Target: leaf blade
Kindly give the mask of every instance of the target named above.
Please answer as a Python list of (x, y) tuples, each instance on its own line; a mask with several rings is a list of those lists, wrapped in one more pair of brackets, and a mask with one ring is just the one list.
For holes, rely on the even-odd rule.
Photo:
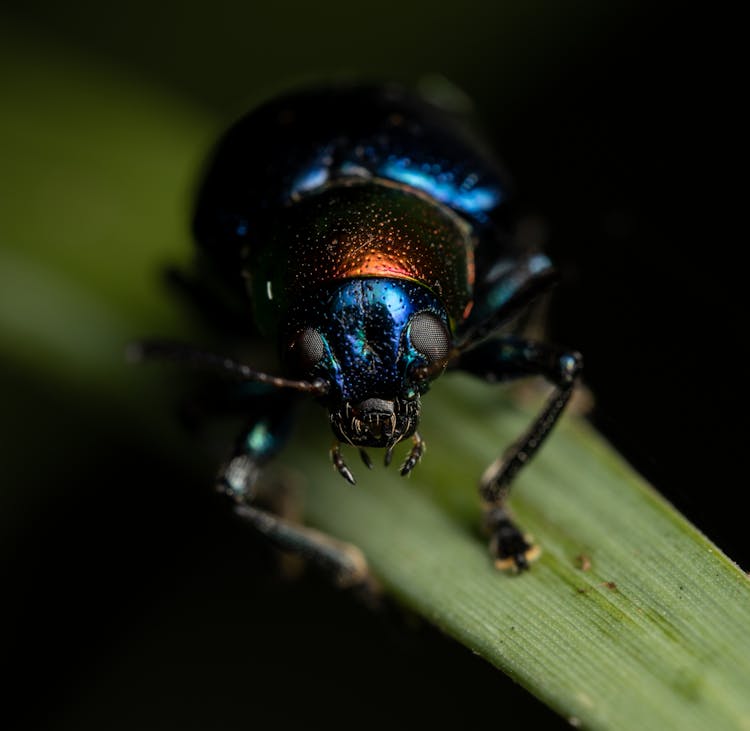
[[(568, 418), (520, 480), (513, 501), (519, 520), (539, 539), (545, 552), (529, 573), (517, 578), (495, 573), (483, 543), (462, 518), (454, 522), (431, 498), (441, 471), (453, 480), (453, 473), (429, 451), (420, 470), (436, 458), (435, 468), (416, 474), (409, 486), (382, 473), (368, 479), (359, 494), (326, 481), (318, 463), (321, 450), (302, 447), (302, 465), (311, 483), (310, 514), (316, 524), (362, 546), (388, 587), (407, 603), (566, 715), (594, 728), (740, 728), (750, 720), (748, 687), (750, 648), (750, 586), (741, 571), (655, 492), (583, 421)], [(472, 473), (516, 433), (519, 418), (506, 418), (499, 409), (480, 442), (474, 433), (474, 450), (459, 452), (468, 479), (454, 489), (473, 494)], [(464, 402), (463, 410), (453, 413), (453, 429), (473, 431), (473, 406), (479, 411), (492, 399), (492, 389), (463, 379), (450, 387), (449, 403)], [(422, 430), (428, 436), (445, 423), (444, 403), (436, 393), (424, 406), (439, 411)], [(593, 566), (586, 572), (576, 567), (576, 556), (587, 553)], [(437, 454), (451, 456), (448, 440), (438, 438)], [(388, 490), (381, 502), (370, 496)]]

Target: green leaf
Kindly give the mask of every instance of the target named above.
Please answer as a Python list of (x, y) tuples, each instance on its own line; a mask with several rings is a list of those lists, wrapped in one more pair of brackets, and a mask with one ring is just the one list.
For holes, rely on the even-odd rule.
[[(309, 482), (306, 505), (309, 522), (361, 547), (387, 591), (500, 668), (576, 724), (598, 729), (750, 729), (750, 585), (740, 570), (668, 505), (581, 419), (567, 418), (516, 484), (513, 503), (518, 519), (542, 547), (542, 557), (527, 574), (514, 578), (494, 571), (479, 526), (479, 507), (474, 485), (481, 471), (523, 429), (531, 414), (495, 388), (448, 374), (425, 399), (423, 431), (429, 451), (410, 479), (400, 479), (394, 469), (358, 470), (359, 485), (351, 488), (332, 472), (326, 454), (329, 441), (320, 412), (311, 412), (283, 461)], [(0, 43), (0, 68), (15, 70), (0, 78), (7, 111), (0, 119), (4, 173), (0, 197), (0, 350), (8, 361), (36, 370), (47, 383), (75, 383), (115, 407), (134, 427), (147, 423), (146, 408), (132, 407), (121, 357), (124, 342), (141, 334), (176, 335), (190, 326), (158, 290), (156, 272), (160, 263), (189, 255), (184, 209), (194, 170), (215, 124), (196, 109), (117, 74), (45, 53), (39, 48)], [(159, 377), (152, 371), (144, 388), (153, 398)]]
[(361, 476), (362, 485), (349, 490), (330, 479), (320, 461), (324, 444), (300, 444), (301, 467), (315, 486), (309, 497), (309, 514), (316, 524), (361, 546), (384, 583), (404, 602), (500, 668), (566, 716), (592, 728), (633, 729), (750, 728), (750, 587), (746, 576), (630, 469), (605, 441), (580, 419), (567, 418), (515, 486), (512, 504), (521, 523), (540, 543), (544, 554), (528, 573), (517, 578), (498, 574), (491, 565), (484, 541), (477, 536), (479, 514), (473, 485), (484, 467), (517, 435), (528, 418), (492, 388), (461, 377), (444, 377), (425, 400), (423, 427), (429, 450), (407, 485), (383, 471)]

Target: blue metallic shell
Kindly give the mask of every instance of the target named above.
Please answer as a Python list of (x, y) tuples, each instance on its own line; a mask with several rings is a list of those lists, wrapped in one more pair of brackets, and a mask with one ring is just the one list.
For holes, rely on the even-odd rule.
[[(207, 170), (199, 195), (194, 222), (196, 238), (210, 261), (229, 277), (239, 277), (243, 250), (264, 247), (286, 205), (340, 180), (380, 178), (414, 188), (455, 211), (471, 225), (481, 249), (485, 245), (495, 250), (506, 223), (506, 204), (510, 191), (510, 180), (465, 119), (436, 106), (398, 86), (359, 86), (309, 90), (271, 101), (238, 121), (221, 139)], [(496, 250), (488, 259), (497, 259)]]

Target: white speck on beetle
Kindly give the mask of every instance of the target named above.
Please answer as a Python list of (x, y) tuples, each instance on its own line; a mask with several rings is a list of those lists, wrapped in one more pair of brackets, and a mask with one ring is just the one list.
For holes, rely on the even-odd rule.
[(266, 283), (267, 298), (271, 300), (273, 299), (272, 286), (272, 282), (268, 279)]

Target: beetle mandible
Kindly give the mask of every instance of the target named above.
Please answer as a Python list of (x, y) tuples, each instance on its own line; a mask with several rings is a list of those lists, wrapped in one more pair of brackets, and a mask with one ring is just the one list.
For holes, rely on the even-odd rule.
[(367, 567), (356, 550), (258, 507), (255, 484), (264, 465), (281, 449), (295, 401), (313, 395), (327, 410), (336, 442), (330, 453), (337, 471), (352, 484), (356, 481), (340, 450), (341, 443), (356, 446), (368, 468), (372, 466), (366, 448), (384, 448), (386, 466), (397, 443), (411, 438), (412, 447), (400, 471), (407, 476), (423, 456), (424, 443), (418, 429), (422, 396), (448, 366), (493, 382), (541, 374), (554, 389), (530, 427), (483, 475), (479, 486), (496, 566), (523, 571), (538, 551), (510, 518), (506, 502), (512, 480), (543, 443), (569, 400), (582, 368), (581, 355), (501, 331), (556, 281), (553, 267), (545, 254), (524, 250), (509, 233), (509, 178), (465, 118), (395, 84), (306, 90), (274, 99), (237, 121), (218, 142), (200, 186), (194, 220), (202, 280), (236, 295), (261, 336), (276, 342), (283, 375), (270, 375), (223, 356), (166, 341), (145, 341), (137, 345), (138, 356), (170, 358), (217, 369), (258, 386), (247, 399), (248, 426), (218, 478), (219, 489), (236, 500), (238, 512), (280, 548), (300, 553), (329, 569), (342, 585), (363, 581)]

